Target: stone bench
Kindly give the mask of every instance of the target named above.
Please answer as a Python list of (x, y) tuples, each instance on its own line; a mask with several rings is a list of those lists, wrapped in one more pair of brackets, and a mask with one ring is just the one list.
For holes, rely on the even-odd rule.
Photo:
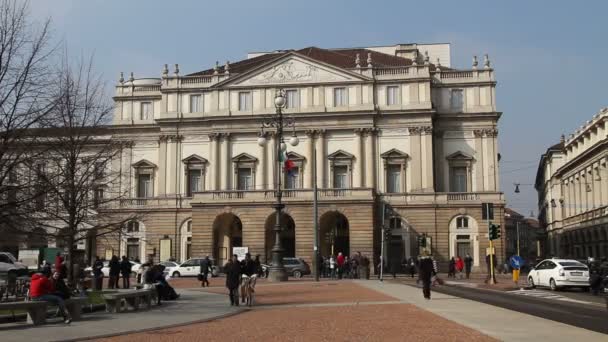
[(119, 313), (127, 310), (123, 310), (123, 302), (126, 304), (124, 308), (129, 307), (135, 310), (140, 310), (140, 304), (144, 304), (146, 309), (149, 309), (151, 306), (152, 298), (156, 291), (154, 290), (134, 290), (130, 291), (126, 291), (103, 295), (106, 303), (106, 311), (112, 313)]
[(80, 320), (82, 316), (82, 307), (87, 304), (89, 303), (89, 299), (86, 297), (72, 297), (72, 298), (65, 300), (65, 303), (66, 309), (70, 314), (72, 318), (72, 320)]
[(20, 302), (8, 302), (0, 303), (0, 310), (12, 310), (10, 311), (20, 310), (27, 311), (27, 322), (36, 325), (40, 325), (45, 323), (46, 321), (48, 302), (40, 301), (22, 301)]

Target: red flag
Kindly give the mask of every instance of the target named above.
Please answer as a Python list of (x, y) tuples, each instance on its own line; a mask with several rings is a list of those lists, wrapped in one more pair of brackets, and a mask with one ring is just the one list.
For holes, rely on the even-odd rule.
[(286, 172), (290, 175), (292, 175), (292, 172), (295, 167), (296, 167), (294, 162), (292, 160), (288, 159), (286, 161), (285, 159), (284, 166), (285, 172)]

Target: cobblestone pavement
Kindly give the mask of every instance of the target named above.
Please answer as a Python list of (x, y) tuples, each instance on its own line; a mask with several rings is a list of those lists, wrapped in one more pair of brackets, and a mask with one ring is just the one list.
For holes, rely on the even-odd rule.
[[(390, 296), (357, 284), (350, 280), (313, 282), (309, 280), (291, 281), (284, 283), (274, 283), (260, 282), (256, 288), (256, 305), (251, 309), (238, 315), (213, 321), (108, 338), (99, 341), (182, 341), (186, 340), (225, 341), (421, 341), (493, 341), (495, 340), (475, 330), (463, 326)], [(215, 286), (196, 290), (214, 293), (225, 293), (221, 279), (214, 279)], [(178, 286), (185, 286), (193, 281), (186, 279), (179, 279), (173, 285)]]
[(129, 335), (100, 340), (105, 342), (172, 341), (379, 341), (497, 341), (472, 329), (464, 327), (409, 304), (388, 304), (384, 305), (351, 305), (328, 307), (279, 308), (252, 310), (236, 316), (204, 323)]

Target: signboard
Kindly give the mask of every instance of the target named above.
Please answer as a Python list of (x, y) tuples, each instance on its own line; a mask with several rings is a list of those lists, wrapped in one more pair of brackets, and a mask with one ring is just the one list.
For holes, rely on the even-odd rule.
[(233, 247), (233, 253), (231, 254), (236, 254), (239, 261), (241, 261), (245, 259), (245, 256), (249, 251), (248, 247)]
[(518, 270), (524, 265), (524, 261), (521, 257), (517, 255), (513, 255), (509, 260), (510, 264), (512, 268)]
[(494, 247), (493, 246), (491, 250), (490, 247), (487, 247), (486, 250), (486, 256), (491, 255), (489, 254), (493, 254), (496, 255)]
[(105, 250), (105, 260), (110, 260), (114, 254), (114, 253), (113, 249), (110, 248)]

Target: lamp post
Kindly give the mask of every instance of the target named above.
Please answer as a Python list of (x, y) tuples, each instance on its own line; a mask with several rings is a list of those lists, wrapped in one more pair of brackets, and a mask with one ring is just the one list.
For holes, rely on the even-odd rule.
[[(275, 96), (274, 104), (275, 102), (276, 113), (262, 123), (261, 131), (264, 132), (264, 129), (274, 129), (276, 133), (275, 151), (273, 151), (276, 159), (275, 168), (275, 174), (276, 190), (275, 194), (276, 200), (274, 207), (276, 215), (275, 225), (273, 231), (275, 235), (275, 241), (271, 251), (272, 257), (272, 261), (269, 270), (268, 280), (275, 282), (286, 281), (288, 277), (282, 261), (284, 250), (281, 244), (281, 235), (282, 229), (280, 221), (281, 213), (285, 206), (282, 202), (281, 161), (280, 155), (286, 151), (287, 147), (283, 137), (284, 128), (293, 128), (293, 132), (292, 136), (289, 140), (289, 144), (293, 146), (298, 146), (299, 140), (295, 133), (295, 121), (292, 119), (284, 118), (282, 111), (286, 104), (286, 101), (283, 90), (279, 90)], [(266, 140), (262, 133), (257, 143), (261, 146), (265, 146)]]

